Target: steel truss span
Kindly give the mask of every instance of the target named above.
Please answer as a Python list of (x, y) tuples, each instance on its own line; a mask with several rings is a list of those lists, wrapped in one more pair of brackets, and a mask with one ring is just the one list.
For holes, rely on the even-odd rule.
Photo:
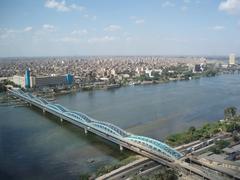
[(57, 104), (51, 103), (44, 99), (33, 95), (29, 93), (26, 93), (21, 90), (11, 90), (11, 93), (13, 93), (19, 96), (41, 105), (44, 109), (49, 109), (54, 111), (62, 115), (80, 123), (83, 124), (89, 128), (92, 128), (97, 129), (101, 132), (108, 135), (125, 142), (136, 144), (137, 144), (145, 149), (147, 149), (154, 153), (163, 155), (173, 160), (179, 159), (180, 158), (184, 156), (181, 153), (177, 151), (173, 148), (162, 142), (148, 137), (135, 135), (125, 131), (117, 126), (108, 122), (100, 121), (92, 118), (83, 113), (69, 110), (65, 107), (59, 104)]

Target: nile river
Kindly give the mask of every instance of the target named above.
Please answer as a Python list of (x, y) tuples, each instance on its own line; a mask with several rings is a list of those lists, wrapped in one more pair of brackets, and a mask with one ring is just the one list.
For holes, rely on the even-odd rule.
[[(223, 118), (223, 109), (229, 106), (235, 106), (240, 108), (240, 75), (223, 75), (215, 77), (209, 78), (204, 78), (188, 81), (173, 82), (164, 84), (139, 86), (130, 86), (122, 88), (110, 90), (100, 90), (88, 92), (81, 92), (57, 97), (56, 102), (63, 105), (69, 109), (80, 111), (96, 119), (111, 122), (130, 132), (162, 140), (169, 134), (179, 132), (191, 126), (199, 126), (205, 123), (218, 120)], [(120, 153), (118, 147), (101, 139), (91, 134), (85, 135), (82, 130), (67, 123), (61, 123), (55, 119), (44, 115), (39, 111), (33, 110), (28, 107), (0, 106), (0, 179), (78, 179), (80, 174), (93, 172), (100, 167), (107, 164), (117, 162), (122, 158), (126, 157), (127, 151)]]

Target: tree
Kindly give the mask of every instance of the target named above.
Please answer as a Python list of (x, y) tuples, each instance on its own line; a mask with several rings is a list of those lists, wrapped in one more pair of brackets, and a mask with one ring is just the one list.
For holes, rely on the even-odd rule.
[(225, 109), (224, 112), (224, 119), (227, 120), (231, 119), (236, 116), (237, 110), (237, 108), (235, 107), (229, 107)]
[(152, 73), (153, 77), (154, 75), (153, 80), (159, 80), (160, 79), (160, 75), (159, 72), (155, 72), (153, 71)]
[(197, 129), (193, 126), (191, 126), (188, 131), (192, 134), (193, 134), (193, 132)]
[(236, 123), (229, 123), (231, 124), (226, 124), (226, 131), (229, 132), (233, 132), (236, 128)]
[(207, 70), (205, 73), (207, 77), (215, 76), (217, 73), (217, 71), (215, 70)]
[(226, 147), (231, 143), (225, 140), (220, 140), (216, 142), (216, 144), (220, 149), (224, 149)]
[(190, 77), (194, 77), (192, 76), (194, 75), (192, 71), (189, 71), (184, 73), (184, 78), (185, 80), (189, 80)]
[(223, 149), (228, 146), (229, 146), (230, 142), (224, 140), (221, 140), (217, 141), (215, 146), (211, 147), (211, 151), (216, 154), (218, 154), (222, 153), (222, 149)]
[(88, 180), (90, 176), (87, 174), (81, 174), (79, 177), (80, 180)]

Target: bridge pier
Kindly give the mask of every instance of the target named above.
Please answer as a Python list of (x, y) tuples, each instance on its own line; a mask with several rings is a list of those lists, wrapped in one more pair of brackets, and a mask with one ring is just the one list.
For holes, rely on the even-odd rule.
[(60, 118), (60, 121), (63, 122), (63, 118)]
[(84, 128), (84, 133), (87, 134), (88, 133), (87, 128)]
[(120, 150), (122, 153), (123, 149), (123, 146), (120, 145)]
[(46, 112), (44, 108), (43, 110), (43, 114), (47, 113)]

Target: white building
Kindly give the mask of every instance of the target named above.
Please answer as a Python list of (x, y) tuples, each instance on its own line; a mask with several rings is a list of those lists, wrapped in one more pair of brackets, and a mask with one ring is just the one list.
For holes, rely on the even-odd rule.
[(160, 76), (161, 74), (162, 76), (162, 71), (164, 70), (161, 69), (154, 69), (154, 72), (158, 72)]
[[(52, 75), (50, 76), (31, 76), (30, 79), (30, 88), (35, 88), (49, 87), (64, 86), (68, 85), (67, 75)], [(25, 80), (25, 76), (14, 75), (12, 78), (12, 81), (17, 85), (22, 86), (20, 87), (25, 88), (26, 83)]]
[(235, 65), (236, 63), (235, 54), (230, 54), (229, 57), (229, 65)]
[(115, 69), (111, 69), (111, 75), (116, 76), (116, 72)]
[(150, 78), (155, 77), (153, 76), (152, 75), (152, 70), (146, 69), (145, 72), (146, 75), (147, 73)]
[(20, 85), (19, 86), (24, 88), (25, 86), (25, 77), (24, 76), (14, 75), (12, 78), (12, 83), (13, 81), (16, 85)]

